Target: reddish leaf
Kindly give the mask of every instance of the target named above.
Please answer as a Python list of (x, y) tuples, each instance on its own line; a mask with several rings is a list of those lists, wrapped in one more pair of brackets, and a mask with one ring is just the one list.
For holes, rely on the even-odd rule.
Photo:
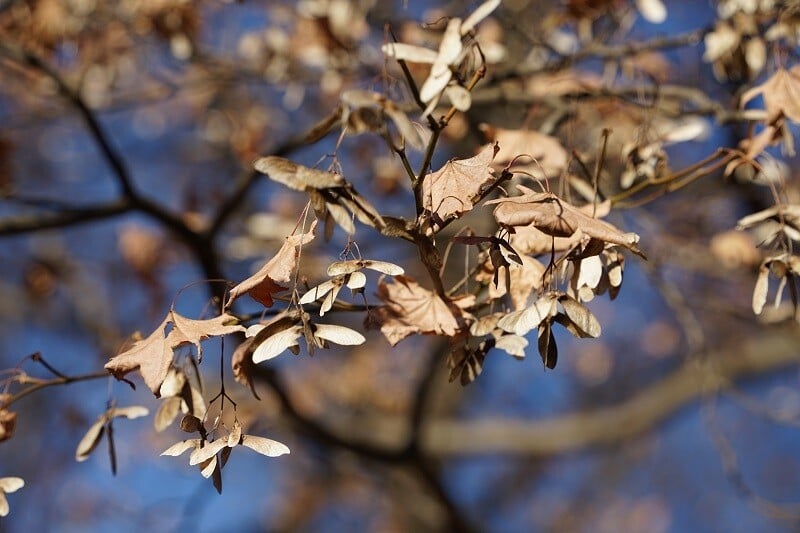
[(237, 285), (231, 291), (225, 309), (229, 309), (234, 300), (246, 293), (266, 307), (271, 307), (274, 303), (272, 295), (285, 289), (276, 282), (289, 282), (297, 265), (297, 260), (300, 253), (298, 248), (312, 240), (317, 223), (315, 219), (307, 233), (287, 237), (284, 243), (276, 255), (270, 260), (257, 272)]

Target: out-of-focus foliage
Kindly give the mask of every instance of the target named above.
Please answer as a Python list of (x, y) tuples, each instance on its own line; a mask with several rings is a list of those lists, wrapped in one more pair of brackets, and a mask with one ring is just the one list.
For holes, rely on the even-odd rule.
[[(75, 528), (113, 529), (136, 523), (155, 529), (555, 530), (648, 531), (790, 528), (797, 521), (798, 361), (800, 198), (794, 142), (800, 117), (800, 6), (795, 1), (539, 0), (438, 3), (313, 0), (295, 2), (148, 0), (0, 0), (0, 366), (0, 513), (13, 531)], [(190, 451), (189, 465), (166, 458)], [(21, 512), (50, 501), (43, 513)]]

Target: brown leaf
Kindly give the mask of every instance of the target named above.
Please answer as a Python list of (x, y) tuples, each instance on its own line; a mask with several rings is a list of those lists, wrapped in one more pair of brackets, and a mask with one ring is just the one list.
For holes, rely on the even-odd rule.
[(253, 383), (253, 377), (255, 369), (255, 365), (252, 360), (253, 343), (256, 337), (251, 337), (242, 342), (236, 349), (232, 356), (232, 366), (234, 379), (239, 383), (250, 388), (253, 395), (256, 399), (260, 400)]
[(745, 92), (742, 96), (741, 102), (742, 106), (757, 96), (762, 94), (767, 115), (766, 123), (772, 123), (782, 115), (797, 123), (800, 123), (800, 65), (796, 65), (789, 70), (780, 68), (764, 83)]
[(10, 439), (13, 435), (14, 432), (17, 413), (8, 410), (0, 407), (0, 442)]
[(108, 370), (118, 379), (122, 378), (127, 373), (138, 368), (146, 384), (156, 396), (160, 396), (160, 388), (167, 375), (173, 356), (172, 348), (167, 341), (166, 327), (170, 322), (171, 312), (158, 327), (146, 338), (135, 343), (127, 350), (111, 359), (104, 367)]
[(496, 128), (483, 124), (479, 127), (488, 139), (498, 144), (500, 148), (493, 162), (494, 168), (501, 168), (515, 159), (515, 163), (511, 168), (517, 171), (526, 171), (537, 177), (559, 176), (566, 166), (569, 158), (567, 152), (558, 139), (535, 130), (515, 130)]
[(637, 245), (639, 238), (635, 233), (623, 233), (612, 225), (588, 215), (552, 193), (546, 192), (538, 193), (518, 184), (518, 188), (523, 194), (518, 196), (493, 200), (486, 204), (500, 204), (495, 208), (494, 215), (498, 223), (505, 226), (532, 226), (553, 237), (571, 237), (579, 232), (590, 237), (607, 243), (621, 245), (637, 254), (643, 255)]
[(558, 354), (557, 345), (552, 330), (551, 322), (547, 321), (538, 329), (538, 347), (540, 355), (545, 366), (550, 369), (554, 369), (557, 363), (557, 358)]
[[(454, 336), (460, 328), (458, 320), (464, 317), (456, 305), (450, 306), (436, 294), (423, 288), (411, 278), (404, 276), (396, 276), (393, 283), (380, 282), (378, 286), (378, 297), (387, 304), (386, 309), (388, 313), (384, 311), (379, 312), (376, 317), (381, 325), (381, 330), (390, 342), (394, 344), (409, 334), (416, 333)], [(454, 316), (454, 310), (459, 316)]]
[(305, 191), (309, 189), (320, 189), (343, 186), (346, 182), (341, 175), (303, 166), (281, 157), (273, 156), (266, 156), (255, 161), (253, 165), (257, 171), (267, 175), (271, 179), (295, 190)]
[(462, 214), (472, 209), (483, 187), (496, 179), (490, 165), (499, 148), (496, 144), (488, 146), (477, 155), (471, 158), (462, 160), (451, 160), (436, 172), (429, 174), (424, 178), (422, 186), (423, 204), (424, 208), (435, 215), (435, 220), (442, 221), (452, 218), (457, 218)]
[(174, 326), (169, 335), (170, 347), (175, 348), (184, 344), (193, 344), (197, 350), (198, 360), (202, 360), (202, 350), (201, 341), (213, 336), (222, 336), (236, 332), (245, 331), (244, 327), (235, 323), (239, 320), (231, 315), (224, 313), (211, 319), (197, 320), (184, 317), (173, 310), (169, 315)]
[(587, 307), (567, 295), (563, 295), (559, 300), (567, 316), (579, 331), (587, 336), (595, 338), (600, 336), (602, 330), (600, 324)]
[(298, 248), (313, 240), (317, 221), (312, 222), (308, 232), (287, 237), (284, 243), (276, 255), (271, 259), (257, 272), (234, 287), (230, 292), (225, 308), (229, 309), (234, 300), (246, 293), (266, 307), (271, 307), (274, 303), (272, 295), (286, 288), (275, 282), (289, 282), (297, 265), (297, 260), (300, 254)]
[[(208, 320), (195, 320), (186, 318), (171, 309), (167, 316), (151, 335), (145, 339), (137, 342), (126, 351), (112, 358), (104, 367), (119, 379), (127, 373), (138, 368), (146, 384), (156, 396), (160, 397), (162, 384), (166, 378), (173, 359), (173, 349), (187, 343), (196, 345), (199, 358), (201, 354), (201, 341), (212, 336), (219, 336), (244, 330), (243, 326), (228, 324), (236, 319), (227, 313)], [(173, 325), (169, 333), (165, 333), (169, 323)]]

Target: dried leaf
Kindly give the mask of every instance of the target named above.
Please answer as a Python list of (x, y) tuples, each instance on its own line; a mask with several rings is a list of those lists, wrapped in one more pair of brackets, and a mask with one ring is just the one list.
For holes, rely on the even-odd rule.
[(75, 454), (75, 460), (79, 462), (85, 461), (100, 442), (108, 420), (105, 415), (101, 415), (101, 417), (90, 427), (77, 446)]
[(189, 460), (189, 465), (197, 465), (208, 461), (220, 451), (228, 445), (227, 438), (220, 438), (212, 442), (207, 442), (201, 447), (196, 447), (191, 454)]
[(528, 346), (528, 341), (523, 337), (511, 334), (506, 334), (497, 339), (494, 344), (494, 347), (502, 350), (516, 358), (521, 359), (525, 357), (525, 353), (524, 349)]
[(602, 331), (599, 323), (592, 313), (583, 305), (576, 300), (564, 294), (559, 300), (567, 316), (578, 329), (590, 337), (599, 337)]
[(455, 65), (463, 49), (461, 38), (461, 18), (451, 18), (446, 28), (435, 59), (428, 77), (420, 89), (419, 93), (421, 101), (427, 103), (438, 97), (448, 84), (452, 76), (451, 65)]
[(166, 377), (173, 358), (172, 346), (167, 341), (167, 335), (163, 332), (170, 322), (171, 312), (151, 335), (144, 339), (135, 343), (131, 348), (111, 359), (104, 367), (108, 370), (118, 379), (133, 370), (138, 368), (146, 384), (157, 397), (160, 393), (160, 387)]
[(202, 359), (202, 350), (201, 341), (214, 336), (221, 336), (246, 331), (244, 327), (235, 323), (239, 320), (230, 314), (225, 313), (210, 319), (200, 320), (190, 319), (179, 314), (173, 310), (169, 314), (174, 327), (169, 335), (170, 347), (175, 348), (184, 344), (193, 344), (197, 350), (198, 361)]
[[(129, 349), (111, 359), (104, 367), (118, 379), (133, 370), (138, 368), (146, 384), (156, 397), (160, 397), (162, 385), (166, 378), (173, 359), (173, 349), (183, 344), (192, 344), (197, 347), (198, 358), (202, 355), (200, 342), (211, 336), (225, 335), (244, 330), (242, 326), (228, 324), (236, 319), (232, 316), (224, 313), (217, 317), (206, 320), (195, 320), (184, 317), (171, 309), (166, 318), (148, 338), (137, 342)], [(164, 333), (169, 324), (174, 325), (168, 334)]]
[(5, 495), (11, 493), (15, 492), (24, 486), (24, 479), (17, 477), (6, 477), (4, 478), (0, 478), (0, 517), (4, 517), (8, 515), (10, 511), (8, 502)]
[(665, 22), (667, 15), (667, 10), (661, 0), (636, 0), (637, 7), (644, 19), (653, 24), (659, 24)]
[(451, 160), (436, 172), (429, 174), (424, 178), (422, 186), (423, 204), (424, 208), (435, 215), (437, 221), (444, 221), (452, 217), (456, 218), (471, 209), (485, 186), (496, 179), (490, 165), (498, 149), (497, 144), (487, 147), (477, 155), (471, 158), (462, 160)]
[(294, 346), (299, 346), (299, 338), (303, 335), (302, 326), (293, 326), (276, 333), (269, 337), (258, 345), (253, 352), (252, 359), (253, 363), (257, 364), (274, 358)]
[(263, 455), (270, 457), (277, 457), (291, 452), (286, 445), (274, 440), (262, 437), (251, 435), (243, 435), (241, 444)]
[(200, 444), (200, 439), (194, 438), (196, 439), (189, 439), (181, 441), (171, 446), (165, 450), (159, 455), (163, 456), (180, 456), (186, 451), (190, 449), (194, 449), (199, 448)]
[(540, 324), (556, 314), (558, 297), (555, 293), (548, 293), (539, 299), (532, 305), (520, 311), (515, 311), (507, 314), (498, 321), (497, 326), (507, 332), (513, 333), (519, 336), (523, 336), (540, 325)]
[(480, 22), (490, 15), (500, 4), (502, 0), (488, 0), (479, 6), (466, 18), (461, 26), (462, 35), (469, 33)]
[(254, 397), (258, 400), (261, 400), (255, 389), (253, 378), (255, 370), (255, 364), (252, 360), (253, 344), (256, 337), (252, 337), (246, 339), (237, 347), (232, 356), (232, 367), (234, 379), (241, 384), (249, 387)]
[[(398, 330), (404, 332), (401, 339), (411, 333), (431, 334), (453, 336), (460, 328), (458, 320), (462, 316), (459, 308), (449, 306), (436, 294), (423, 288), (411, 278), (404, 276), (396, 276), (393, 283), (380, 282), (378, 286), (378, 297), (385, 302), (390, 313), (382, 317), (378, 317), (381, 322), (381, 330), (390, 342), (397, 336)], [(454, 313), (458, 313), (458, 318)]]
[(149, 413), (148, 409), (142, 406), (129, 406), (122, 408), (113, 408), (109, 409), (99, 416), (97, 420), (90, 427), (77, 446), (75, 457), (76, 461), (81, 462), (86, 460), (99, 443), (104, 433), (106, 427), (113, 418), (118, 417), (124, 417), (129, 419), (133, 419), (145, 416)]
[[(9, 411), (6, 409), (0, 408), (0, 442), (10, 439), (13, 436), (17, 414), (18, 413)], [(0, 398), (2, 398), (1, 394)]]
[(400, 61), (407, 61), (416, 63), (431, 64), (435, 62), (438, 56), (437, 52), (433, 50), (413, 45), (402, 43), (387, 43), (382, 46), (383, 53), (390, 57)]
[(352, 273), (365, 268), (377, 271), (385, 274), (394, 276), (404, 274), (403, 268), (393, 263), (383, 261), (359, 259), (359, 260), (340, 261), (332, 263), (327, 270), (328, 276), (334, 276)]
[(229, 309), (234, 300), (246, 293), (267, 307), (271, 307), (274, 302), (271, 295), (285, 289), (275, 282), (289, 282), (297, 265), (297, 260), (300, 253), (298, 248), (313, 240), (317, 223), (316, 219), (311, 225), (308, 232), (287, 237), (277, 254), (252, 276), (243, 281), (231, 290), (225, 308)]
[(524, 195), (493, 200), (486, 204), (500, 204), (495, 208), (494, 215), (498, 223), (507, 227), (524, 226), (532, 226), (549, 235), (556, 237), (571, 237), (577, 233), (581, 233), (604, 242), (620, 245), (642, 256), (637, 244), (640, 237), (634, 233), (623, 233), (610, 224), (592, 217), (549, 192), (538, 193), (519, 185), (517, 186)]
[(157, 432), (161, 432), (171, 425), (180, 411), (183, 400), (178, 396), (167, 396), (162, 402), (158, 409), (154, 418), (154, 427)]
[(769, 277), (769, 266), (766, 261), (760, 268), (758, 277), (754, 288), (752, 300), (752, 306), (753, 310), (756, 315), (761, 314), (767, 300)]
[(366, 341), (365, 337), (356, 331), (346, 327), (328, 324), (313, 324), (313, 332), (314, 336), (340, 345), (358, 345), (362, 344)]
[(278, 182), (294, 190), (305, 191), (309, 189), (320, 189), (344, 186), (345, 180), (341, 175), (303, 166), (281, 157), (273, 156), (266, 156), (255, 161), (253, 166), (257, 171), (267, 175), (274, 181)]
[(569, 158), (569, 154), (558, 139), (535, 130), (516, 130), (496, 128), (483, 124), (479, 127), (486, 137), (494, 143), (498, 144), (500, 148), (493, 163), (495, 168), (501, 168), (514, 161), (513, 169), (519, 171), (525, 171), (538, 178), (545, 178), (560, 175), (567, 165)]
[(742, 96), (741, 102), (742, 106), (757, 96), (762, 95), (764, 100), (764, 104), (767, 114), (767, 123), (771, 123), (778, 119), (781, 115), (785, 116), (796, 123), (800, 123), (800, 65), (796, 65), (789, 70), (780, 68), (764, 83), (745, 92)]

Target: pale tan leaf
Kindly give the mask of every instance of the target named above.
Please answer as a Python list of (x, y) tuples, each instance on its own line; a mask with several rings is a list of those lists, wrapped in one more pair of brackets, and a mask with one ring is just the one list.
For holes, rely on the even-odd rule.
[(471, 106), (471, 93), (465, 88), (461, 86), (451, 84), (445, 88), (445, 92), (444, 93), (454, 107), (458, 110), (463, 112), (468, 110)]
[(555, 315), (557, 308), (557, 296), (551, 294), (547, 294), (539, 299), (532, 305), (520, 311), (515, 311), (507, 314), (498, 321), (497, 326), (505, 331), (522, 337), (532, 330), (538, 327), (542, 322)]
[[(201, 469), (201, 475), (206, 479), (212, 476), (215, 472), (219, 472), (218, 467), (218, 463), (217, 458), (218, 457), (214, 456), (199, 465)], [(213, 479), (215, 481), (214, 485), (218, 492), (221, 492), (221, 477)]]
[(236, 420), (227, 438), (227, 446), (230, 448), (237, 446), (242, 437), (242, 428), (240, 423)]
[(338, 279), (328, 280), (310, 289), (299, 299), (299, 304), (306, 305), (324, 297), (336, 287), (341, 287), (342, 283), (342, 279)]
[(128, 407), (117, 408), (113, 408), (107, 411), (107, 416), (109, 419), (115, 417), (124, 417), (130, 419), (134, 419), (149, 415), (149, 411), (146, 407), (140, 406), (126, 406)]
[(510, 236), (510, 245), (521, 254), (526, 254), (535, 256), (545, 254), (558, 253), (574, 249), (580, 243), (582, 235), (578, 234), (574, 234), (569, 237), (556, 237), (547, 234), (539, 230), (533, 226), (519, 226), (515, 228), (515, 233)]
[(764, 83), (745, 92), (742, 96), (741, 102), (742, 106), (759, 95), (763, 96), (764, 104), (767, 114), (767, 123), (775, 122), (779, 116), (783, 115), (796, 123), (800, 123), (800, 65), (795, 65), (789, 71), (781, 67)]
[(362, 344), (366, 341), (365, 337), (356, 331), (346, 327), (336, 325), (324, 324), (313, 324), (313, 330), (314, 336), (342, 345), (358, 345)]
[(567, 316), (575, 325), (578, 329), (587, 335), (595, 338), (600, 336), (602, 331), (601, 326), (590, 310), (574, 299), (565, 295), (559, 300)]
[(754, 288), (752, 300), (752, 308), (755, 314), (760, 315), (767, 301), (769, 277), (769, 268), (768, 264), (762, 264), (759, 270), (759, 274)]
[(387, 43), (380, 48), (386, 56), (399, 60), (427, 64), (431, 64), (435, 62), (438, 56), (436, 51), (418, 46), (401, 43)]
[[(404, 276), (397, 276), (393, 283), (380, 282), (378, 286), (378, 297), (386, 303), (394, 320), (418, 333), (453, 336), (460, 328), (458, 319), (462, 317), (461, 311), (455, 306), (449, 306), (436, 294), (423, 288), (411, 278)], [(382, 324), (381, 330), (388, 337), (398, 325), (392, 321), (388, 321)]]
[(170, 397), (179, 395), (186, 381), (186, 376), (183, 372), (171, 367), (169, 370), (167, 375), (160, 388), (160, 397)]
[(667, 17), (667, 10), (661, 0), (636, 0), (637, 7), (644, 19), (653, 24), (659, 24), (664, 22)]
[(76, 461), (81, 462), (86, 460), (99, 443), (104, 432), (105, 426), (108, 422), (108, 418), (105, 413), (98, 418), (98, 419), (87, 431), (80, 441), (76, 449), (75, 456)]
[(502, 0), (487, 0), (473, 11), (464, 21), (461, 26), (461, 33), (464, 35), (471, 31), (479, 23), (491, 14), (500, 4)]
[(179, 396), (167, 396), (162, 402), (154, 417), (154, 427), (157, 432), (161, 432), (171, 425), (181, 410), (181, 408), (183, 401)]
[(328, 267), (327, 272), (328, 276), (333, 276), (353, 273), (364, 268), (374, 270), (385, 274), (394, 276), (404, 274), (403, 268), (393, 263), (382, 261), (361, 259), (357, 260), (340, 261), (334, 262)]
[(253, 380), (255, 369), (255, 364), (252, 360), (253, 345), (256, 337), (249, 337), (237, 347), (232, 356), (232, 368), (234, 379), (239, 383), (250, 388), (253, 395), (256, 399), (260, 400), (255, 388)]
[(212, 442), (207, 442), (201, 447), (197, 447), (191, 454), (189, 460), (189, 465), (197, 465), (203, 463), (211, 458), (228, 445), (228, 442), (226, 438), (220, 438)]
[(366, 284), (366, 276), (361, 272), (354, 272), (346, 276), (347, 281), (346, 285), (351, 291), (355, 291), (364, 288)]
[(242, 440), (242, 445), (247, 447), (255, 451), (260, 454), (270, 457), (276, 457), (290, 453), (289, 447), (277, 441), (262, 437), (251, 435), (243, 435)]
[(169, 316), (174, 326), (167, 337), (171, 348), (175, 348), (183, 344), (193, 344), (197, 350), (198, 360), (202, 360), (202, 350), (201, 341), (213, 336), (223, 336), (233, 333), (246, 331), (244, 327), (237, 324), (238, 319), (230, 314), (225, 313), (210, 319), (200, 320), (190, 319), (181, 315), (172, 309)]
[(253, 362), (257, 364), (267, 360), (273, 359), (291, 347), (296, 346), (300, 346), (298, 340), (302, 334), (302, 327), (298, 326), (294, 326), (283, 330), (269, 337), (255, 348), (252, 358)]
[(423, 204), (424, 208), (435, 215), (438, 219), (443, 221), (453, 217), (457, 217), (471, 209), (483, 188), (496, 179), (490, 165), (498, 149), (497, 145), (491, 145), (482, 150), (479, 154), (471, 158), (462, 160), (452, 160), (447, 163), (439, 170), (426, 176), (423, 181), (422, 188)]
[(271, 307), (274, 303), (271, 295), (285, 288), (275, 282), (289, 282), (297, 265), (297, 260), (300, 253), (298, 249), (313, 240), (317, 223), (316, 219), (311, 225), (308, 232), (287, 237), (277, 254), (271, 259), (257, 272), (252, 276), (243, 281), (231, 290), (225, 308), (229, 308), (235, 299), (246, 293), (267, 307)]
[(315, 189), (338, 187), (342, 186), (345, 182), (341, 175), (303, 166), (281, 157), (273, 156), (259, 158), (253, 165), (257, 171), (267, 175), (273, 180), (295, 190), (305, 191), (310, 188)]
[(481, 129), (488, 139), (499, 145), (499, 150), (493, 163), (495, 168), (501, 168), (514, 160), (513, 170), (530, 172), (534, 176), (542, 178), (557, 176), (566, 168), (569, 158), (569, 154), (558, 139), (535, 130), (517, 130), (496, 128), (483, 124)]
[(181, 441), (171, 446), (165, 450), (159, 455), (163, 456), (179, 456), (183, 454), (187, 450), (199, 448), (200, 444), (200, 439), (189, 439)]
[(525, 357), (525, 349), (528, 345), (527, 339), (518, 335), (508, 334), (509, 335), (504, 335), (495, 341), (495, 347), (504, 351), (508, 354), (520, 359)]
[(326, 203), (325, 206), (329, 215), (337, 225), (349, 235), (353, 235), (356, 229), (353, 220), (353, 216), (350, 211), (343, 206), (336, 203)]
[(20, 488), (24, 487), (25, 483), (23, 479), (18, 477), (5, 477), (0, 479), (0, 491), (7, 494), (13, 493), (20, 489)]
[(463, 49), (461, 38), (461, 18), (452, 18), (448, 23), (437, 54), (428, 77), (420, 89), (419, 95), (422, 102), (428, 103), (440, 95), (447, 85), (452, 77), (450, 66), (455, 64)]
[(635, 233), (623, 233), (609, 223), (594, 218), (549, 192), (538, 193), (518, 185), (524, 195), (493, 200), (486, 204), (499, 204), (494, 211), (495, 219), (502, 225), (511, 227), (518, 226), (532, 226), (549, 235), (556, 237), (570, 237), (580, 232), (590, 237), (607, 243), (620, 245), (640, 255), (642, 254), (637, 245), (639, 238)]

